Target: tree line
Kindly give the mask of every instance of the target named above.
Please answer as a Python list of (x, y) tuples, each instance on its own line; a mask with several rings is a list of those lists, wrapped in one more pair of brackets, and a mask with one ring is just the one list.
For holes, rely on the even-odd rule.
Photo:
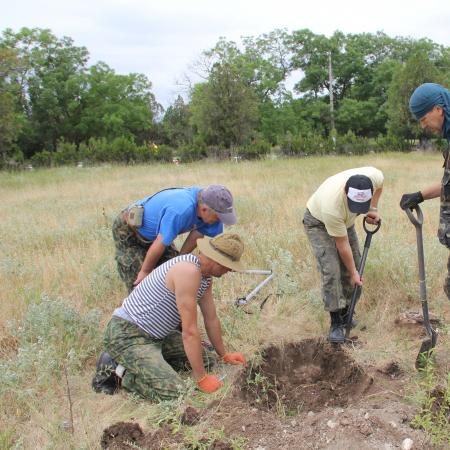
[(143, 74), (118, 75), (104, 61), (88, 66), (89, 53), (85, 47), (76, 46), (70, 37), (56, 37), (49, 29), (22, 29), (17, 32), (7, 28), (0, 37), (0, 166), (13, 166), (29, 160), (42, 165), (71, 163), (78, 160), (139, 162), (170, 159), (175, 156), (185, 160), (195, 160), (206, 156), (227, 157), (231, 155), (256, 158), (275, 149), (285, 155), (336, 152), (363, 152), (368, 150), (409, 148), (411, 141), (423, 136), (408, 110), (408, 99), (415, 87), (424, 82), (435, 82), (449, 86), (450, 49), (426, 39), (391, 37), (383, 33), (345, 34), (337, 30), (330, 38), (305, 29), (294, 31), (278, 30), (255, 37), (245, 37), (238, 43), (221, 38), (213, 48), (204, 51), (194, 67), (204, 81), (191, 84), (187, 101), (180, 96), (164, 111), (152, 92), (152, 82)]

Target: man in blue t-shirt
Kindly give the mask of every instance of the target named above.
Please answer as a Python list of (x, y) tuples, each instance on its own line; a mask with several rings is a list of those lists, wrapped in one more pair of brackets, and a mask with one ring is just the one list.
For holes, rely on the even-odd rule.
[[(178, 255), (192, 252), (197, 244), (197, 239), (207, 236), (213, 237), (223, 232), (223, 224), (230, 225), (235, 224), (237, 220), (233, 205), (233, 198), (231, 193), (224, 185), (210, 185), (205, 188), (200, 187), (180, 188), (171, 188), (160, 191), (153, 195), (139, 200), (121, 212), (115, 220), (113, 226), (113, 236), (116, 248), (116, 258), (119, 274), (130, 292), (138, 284), (157, 266)], [(130, 219), (131, 212), (130, 208), (137, 205), (142, 206), (142, 223), (135, 227)], [(189, 231), (189, 233), (179, 252), (175, 248), (173, 242), (178, 235)]]

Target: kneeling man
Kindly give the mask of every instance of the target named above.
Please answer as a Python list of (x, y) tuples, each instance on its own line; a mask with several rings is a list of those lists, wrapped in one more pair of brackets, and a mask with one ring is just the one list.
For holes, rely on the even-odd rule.
[[(222, 340), (221, 327), (212, 296), (212, 277), (220, 277), (231, 270), (242, 271), (244, 267), (240, 261), (244, 247), (238, 234), (223, 233), (211, 239), (207, 237), (198, 240), (199, 255), (187, 254), (175, 257), (155, 269), (138, 285), (115, 311), (105, 331), (103, 352), (97, 363), (97, 372), (92, 382), (95, 391), (112, 394), (120, 384), (129, 391), (152, 400), (170, 400), (178, 397), (183, 390), (184, 383), (178, 372), (189, 366), (199, 389), (210, 394), (223, 385), (217, 376), (208, 374), (205, 369), (209, 369), (218, 357), (229, 364), (245, 364), (245, 357), (241, 352), (227, 353)], [(216, 354), (203, 349), (197, 322), (197, 303), (200, 308), (207, 334)]]

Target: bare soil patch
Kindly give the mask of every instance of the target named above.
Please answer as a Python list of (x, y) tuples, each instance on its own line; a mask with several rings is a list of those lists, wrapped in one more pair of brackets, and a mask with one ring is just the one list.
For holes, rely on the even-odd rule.
[(358, 398), (372, 385), (373, 378), (369, 375), (351, 359), (343, 347), (331, 344), (321, 339), (308, 339), (300, 342), (286, 344), (282, 347), (273, 345), (262, 351), (262, 363), (248, 368), (243, 374), (240, 382), (242, 395), (251, 405), (265, 409), (283, 408), (290, 414), (308, 410), (317, 411), (329, 406), (346, 406), (349, 402)]
[[(236, 448), (234, 444), (240, 441), (240, 448), (264, 450), (294, 449), (363, 450), (393, 450), (401, 447), (404, 439), (413, 439), (413, 449), (432, 449), (421, 430), (411, 429), (410, 422), (416, 412), (413, 407), (403, 402), (403, 374), (395, 360), (381, 368), (371, 367), (363, 368), (356, 363), (345, 348), (330, 344), (322, 339), (309, 339), (302, 341), (281, 345), (271, 345), (262, 350), (259, 364), (250, 365), (235, 376), (233, 389), (225, 399), (213, 401), (203, 409), (187, 408), (180, 418), (181, 425), (167, 424), (155, 431), (146, 434), (136, 428), (136, 424), (117, 424), (105, 430), (102, 439), (102, 448), (114, 450), (135, 448), (148, 449), (199, 449), (224, 450)], [(196, 427), (196, 434), (201, 437), (198, 444), (188, 443), (187, 432), (190, 426)], [(211, 439), (211, 430), (223, 430), (223, 439)], [(125, 438), (133, 440), (131, 445)]]

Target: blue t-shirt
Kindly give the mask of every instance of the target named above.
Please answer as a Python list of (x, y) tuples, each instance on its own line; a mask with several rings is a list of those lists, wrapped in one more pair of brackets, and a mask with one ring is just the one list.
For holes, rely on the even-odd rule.
[(204, 188), (195, 186), (188, 188), (177, 188), (164, 190), (152, 196), (147, 197), (136, 202), (135, 204), (144, 206), (143, 222), (141, 227), (137, 227), (137, 231), (145, 238), (152, 241), (161, 233), (164, 245), (169, 246), (178, 235), (195, 229), (201, 234), (213, 237), (223, 232), (223, 225), (220, 221), (213, 224), (207, 224), (201, 220), (197, 215), (197, 200), (198, 192)]

